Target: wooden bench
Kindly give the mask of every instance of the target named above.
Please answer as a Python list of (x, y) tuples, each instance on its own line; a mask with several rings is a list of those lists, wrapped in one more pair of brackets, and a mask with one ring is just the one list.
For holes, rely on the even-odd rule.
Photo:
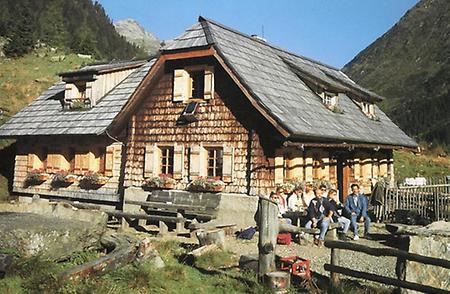
[(220, 194), (206, 193), (196, 193), (184, 191), (153, 191), (147, 195), (146, 201), (130, 199), (124, 199), (124, 205), (137, 207), (139, 212), (130, 214), (128, 213), (123, 214), (123, 218), (136, 219), (147, 221), (158, 221), (160, 234), (164, 234), (168, 232), (168, 228), (167, 223), (176, 223), (175, 231), (177, 234), (182, 233), (186, 233), (185, 224), (191, 222), (195, 219), (198, 222), (202, 222), (209, 221), (217, 217), (217, 212), (220, 201)]

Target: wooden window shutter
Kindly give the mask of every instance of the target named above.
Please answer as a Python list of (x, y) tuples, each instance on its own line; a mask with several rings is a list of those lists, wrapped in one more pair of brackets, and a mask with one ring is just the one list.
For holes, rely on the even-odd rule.
[(279, 184), (283, 183), (284, 179), (284, 157), (281, 155), (276, 155), (274, 162), (275, 167), (274, 172), (275, 180), (275, 184)]
[(206, 71), (205, 69), (204, 82), (204, 99), (210, 99), (214, 98), (214, 74), (212, 70), (213, 69), (207, 69)]
[(181, 102), (187, 100), (189, 97), (189, 92), (190, 86), (189, 88), (190, 77), (189, 73), (183, 69), (176, 69), (175, 71), (174, 69), (173, 91), (173, 101), (176, 102)]
[(33, 170), (34, 169), (37, 162), (36, 163), (37, 159), (37, 156), (34, 154), (30, 154), (32, 153), (28, 154), (27, 169), (29, 171)]
[(160, 168), (161, 162), (160, 164), (161, 153), (160, 149), (154, 144), (148, 144), (150, 145), (146, 145), (145, 149), (144, 168), (144, 178), (152, 177), (153, 176), (157, 176), (160, 172), (161, 166)]
[(173, 169), (173, 178), (176, 179), (182, 179), (184, 167), (184, 146), (182, 145), (178, 145), (178, 144), (174, 146), (174, 150)]
[(200, 155), (202, 147), (198, 145), (195, 145), (190, 148), (190, 163), (189, 178), (192, 180), (197, 179), (200, 175)]
[(233, 180), (234, 160), (234, 147), (230, 146), (224, 146), (223, 151), (223, 161), (222, 174), (222, 178), (224, 182), (232, 182)]
[(81, 174), (82, 172), (82, 158), (83, 154), (77, 153), (76, 153), (74, 157), (74, 172), (78, 174)]
[(113, 176), (114, 160), (114, 147), (112, 146), (108, 146), (107, 148), (106, 146), (106, 151), (104, 163), (104, 170), (105, 176)]

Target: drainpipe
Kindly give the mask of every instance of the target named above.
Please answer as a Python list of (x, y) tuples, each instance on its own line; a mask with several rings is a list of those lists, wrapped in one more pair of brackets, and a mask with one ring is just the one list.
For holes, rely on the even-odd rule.
[(247, 162), (246, 167), (246, 171), (247, 195), (250, 195), (251, 185), (251, 178), (252, 170), (251, 172), (252, 166), (252, 141), (254, 130), (252, 129), (251, 128), (248, 132), (247, 147), (247, 151), (246, 158)]

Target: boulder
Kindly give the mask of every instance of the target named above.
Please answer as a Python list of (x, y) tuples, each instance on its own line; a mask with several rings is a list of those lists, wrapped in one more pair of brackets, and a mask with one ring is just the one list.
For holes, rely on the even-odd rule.
[(39, 202), (41, 203), (22, 204), (18, 205), (13, 204), (0, 206), (0, 231), (2, 235), (0, 239), (0, 249), (12, 248), (24, 256), (31, 256), (40, 255), (44, 258), (55, 260), (60, 260), (87, 248), (93, 248), (100, 247), (100, 238), (106, 230), (107, 215), (101, 212), (97, 211), (78, 210), (66, 204), (52, 204)]

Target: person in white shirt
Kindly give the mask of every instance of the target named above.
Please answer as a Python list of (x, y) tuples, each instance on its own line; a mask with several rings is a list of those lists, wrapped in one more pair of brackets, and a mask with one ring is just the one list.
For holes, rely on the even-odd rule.
[(313, 189), (313, 185), (310, 183), (306, 183), (305, 188), (305, 190), (302, 195), (303, 205), (305, 209), (309, 207), (311, 200), (315, 198), (314, 190)]

